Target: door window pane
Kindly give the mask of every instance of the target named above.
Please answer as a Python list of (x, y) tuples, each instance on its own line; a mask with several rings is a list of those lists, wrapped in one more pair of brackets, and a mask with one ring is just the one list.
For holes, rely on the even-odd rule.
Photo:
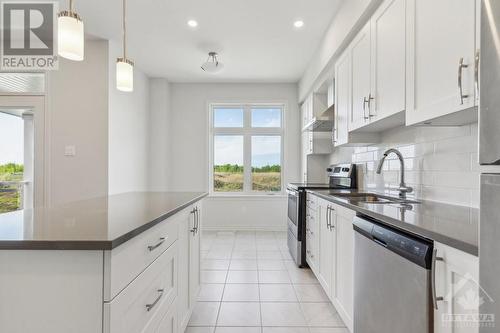
[(216, 135), (214, 138), (214, 191), (219, 192), (239, 192), (243, 191), (244, 176), (243, 171), (243, 135)]
[(252, 190), (256, 191), (273, 192), (277, 192), (281, 191), (281, 136), (252, 136)]
[(282, 112), (281, 108), (253, 108), (251, 111), (252, 127), (270, 127), (277, 128), (281, 127), (282, 117)]
[(240, 108), (214, 108), (214, 127), (243, 127), (244, 110)]
[(23, 208), (23, 198), (24, 160), (24, 124), (23, 119), (19, 116), (0, 111), (0, 214), (18, 210)]

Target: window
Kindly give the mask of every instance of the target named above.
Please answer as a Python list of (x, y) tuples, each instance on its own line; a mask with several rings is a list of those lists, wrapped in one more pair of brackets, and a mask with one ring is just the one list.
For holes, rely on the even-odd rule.
[(283, 138), (284, 134), (283, 119), (284, 105), (217, 105), (210, 106), (210, 144), (211, 148), (210, 179), (212, 193), (239, 194), (281, 193), (283, 189)]

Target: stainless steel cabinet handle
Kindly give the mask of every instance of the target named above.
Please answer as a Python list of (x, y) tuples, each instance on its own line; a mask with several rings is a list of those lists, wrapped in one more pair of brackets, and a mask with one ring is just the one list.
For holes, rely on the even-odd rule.
[(155, 300), (153, 303), (147, 304), (146, 305), (146, 309), (148, 312), (152, 310), (155, 307), (162, 297), (164, 292), (164, 289), (159, 289), (156, 291), (160, 294), (159, 295)]
[(434, 308), (434, 309), (438, 310), (438, 306), (437, 302), (439, 301), (443, 301), (445, 299), (442, 297), (437, 297), (436, 294), (436, 262), (439, 261), (443, 261), (445, 260), (441, 257), (437, 257), (437, 249), (434, 248), (432, 253), (431, 266), (431, 286), (432, 300)]
[(459, 59), (458, 74), (458, 83), (459, 93), (462, 106), (464, 103), (464, 99), (469, 97), (469, 95), (465, 94), (463, 94), (463, 69), (468, 67), (468, 65), (466, 64), (464, 64), (464, 59), (463, 57)]
[(374, 101), (374, 97), (370, 94), (372, 93), (369, 93), (368, 102), (368, 119), (375, 116), (371, 114), (371, 105), (373, 99)]
[(475, 81), (475, 85), (476, 93), (477, 97), (479, 97), (479, 88), (480, 90), (479, 83), (479, 69), (480, 55), (480, 51), (478, 50), (476, 51), (475, 60), (474, 77)]
[(199, 230), (199, 210), (197, 206), (195, 209), (195, 234), (197, 234)]
[(326, 218), (327, 228), (330, 229), (330, 213), (329, 215), (330, 210), (330, 206), (327, 206), (326, 214)]
[(368, 99), (365, 97), (363, 97), (363, 115), (365, 120), (369, 119), (369, 118), (366, 114), (366, 104), (369, 103), (369, 99)]
[(192, 232), (194, 236), (196, 232), (196, 210), (195, 208), (189, 213), (193, 214), (193, 227), (194, 228), (190, 229), (191, 234)]
[(166, 239), (166, 237), (161, 237), (159, 240), (159, 242), (157, 244), (148, 246), (148, 250), (151, 251), (155, 250), (157, 248), (163, 244)]
[(330, 230), (332, 230), (336, 227), (332, 224), (332, 213), (334, 210), (335, 209), (330, 207)]

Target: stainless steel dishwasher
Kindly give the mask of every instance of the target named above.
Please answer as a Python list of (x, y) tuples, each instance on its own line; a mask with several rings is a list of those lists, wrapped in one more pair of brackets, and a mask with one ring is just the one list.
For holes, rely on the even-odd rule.
[(433, 252), (433, 247), (431, 242), (410, 235), (384, 226), (368, 219), (356, 217), (353, 222), (355, 231), (354, 294), (354, 333), (426, 333), (433, 332), (433, 311), (431, 298), (431, 267)]

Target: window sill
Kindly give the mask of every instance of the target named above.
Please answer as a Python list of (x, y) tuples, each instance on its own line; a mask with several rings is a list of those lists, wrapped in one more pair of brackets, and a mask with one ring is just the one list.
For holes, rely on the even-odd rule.
[(280, 199), (287, 198), (287, 195), (285, 193), (273, 194), (225, 194), (213, 193), (209, 193), (210, 194), (206, 198), (215, 199), (253, 199), (259, 200), (266, 199)]

